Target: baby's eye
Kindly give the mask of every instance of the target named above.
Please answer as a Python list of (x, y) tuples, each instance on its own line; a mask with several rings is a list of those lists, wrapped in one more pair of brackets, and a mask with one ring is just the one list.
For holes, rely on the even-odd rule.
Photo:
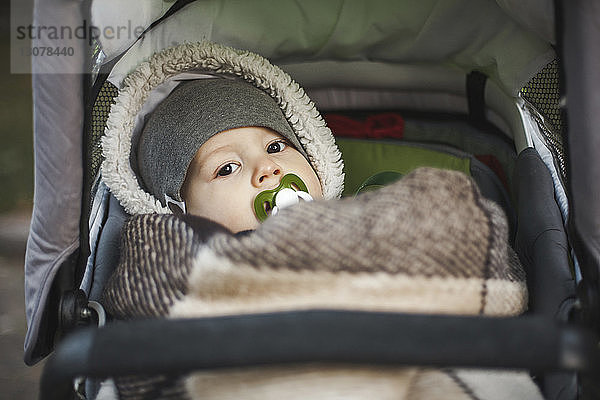
[(218, 176), (225, 176), (229, 175), (235, 171), (239, 168), (239, 165), (238, 165), (234, 163), (228, 163), (223, 166), (218, 170), (217, 175)]
[(285, 141), (277, 141), (270, 143), (267, 148), (267, 153), (275, 153), (283, 151), (288, 145)]

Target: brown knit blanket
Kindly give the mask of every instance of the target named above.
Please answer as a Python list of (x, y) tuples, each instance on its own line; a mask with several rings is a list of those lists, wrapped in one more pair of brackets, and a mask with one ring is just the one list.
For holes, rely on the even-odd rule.
[[(526, 307), (527, 297), (524, 272), (507, 243), (507, 222), (499, 207), (483, 198), (472, 180), (461, 173), (424, 168), (417, 170), (390, 186), (349, 199), (303, 203), (268, 219), (257, 230), (245, 235), (233, 235), (207, 221), (164, 215), (145, 215), (132, 218), (124, 230), (121, 262), (105, 290), (105, 307), (115, 318), (125, 319), (151, 316), (193, 317), (318, 308), (502, 316), (521, 314)], [(195, 398), (293, 398), (280, 391), (292, 388), (299, 397), (334, 398), (360, 382), (367, 398), (408, 398), (425, 398), (437, 390), (458, 394), (446, 398), (468, 398), (464, 386), (470, 375), (464, 371), (437, 371), (412, 368), (362, 368), (338, 366), (300, 366), (274, 369), (265, 368), (197, 373), (187, 380), (188, 395)], [(139, 394), (140, 379), (136, 378), (117, 382), (122, 398)], [(522, 381), (529, 392), (519, 393), (520, 398), (536, 398), (537, 390), (525, 376), (516, 374), (515, 381)], [(162, 392), (155, 389), (171, 379), (152, 376), (155, 397), (166, 396), (174, 387), (167, 384)], [(356, 388), (343, 397), (348, 398), (362, 392)], [(378, 382), (379, 392), (374, 392), (373, 382)]]

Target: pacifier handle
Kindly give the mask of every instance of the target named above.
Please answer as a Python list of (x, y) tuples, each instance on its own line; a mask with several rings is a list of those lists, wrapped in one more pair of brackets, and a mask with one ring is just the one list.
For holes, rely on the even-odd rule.
[(299, 203), (301, 199), (305, 201), (313, 201), (312, 197), (309, 193), (302, 191), (294, 191), (293, 189), (285, 188), (277, 193), (275, 197), (275, 205), (272, 210), (271, 215), (276, 215), (278, 212), (280, 210)]
[(296, 194), (299, 197), (306, 201), (312, 201), (314, 200), (310, 194), (306, 192), (301, 191), (297, 191)]

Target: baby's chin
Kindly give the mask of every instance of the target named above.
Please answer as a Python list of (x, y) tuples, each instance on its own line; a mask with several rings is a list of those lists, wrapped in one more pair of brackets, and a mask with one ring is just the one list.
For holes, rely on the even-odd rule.
[(234, 221), (229, 224), (224, 224), (226, 228), (228, 228), (233, 234), (246, 231), (255, 230), (260, 224), (260, 222), (253, 214), (252, 219), (245, 221)]

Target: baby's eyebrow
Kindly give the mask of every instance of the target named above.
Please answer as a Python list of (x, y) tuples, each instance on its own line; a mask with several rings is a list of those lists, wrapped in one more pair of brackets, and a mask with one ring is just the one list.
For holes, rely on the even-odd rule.
[(200, 169), (204, 168), (208, 163), (217, 163), (220, 161), (214, 161), (215, 158), (219, 158), (221, 153), (232, 153), (231, 146), (226, 144), (213, 149), (203, 157), (198, 159), (198, 165)]

